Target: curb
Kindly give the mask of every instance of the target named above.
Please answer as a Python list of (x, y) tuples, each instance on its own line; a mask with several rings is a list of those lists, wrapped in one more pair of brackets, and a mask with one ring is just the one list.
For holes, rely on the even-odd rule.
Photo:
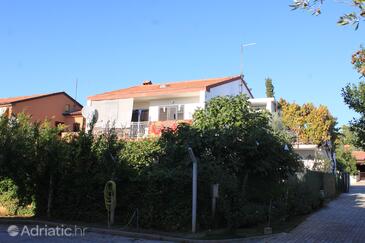
[[(267, 238), (271, 239), (276, 238), (283, 235), (285, 235), (288, 233), (280, 233), (268, 235), (264, 235), (242, 238), (227, 239), (217, 240), (208, 240), (190, 239), (163, 235), (146, 233), (142, 233), (126, 231), (114, 229), (109, 229), (94, 227), (88, 227), (81, 225), (77, 225), (81, 227), (87, 228), (87, 232), (93, 233), (108, 234), (122, 236), (130, 238), (134, 238), (150, 240), (171, 241), (175, 242), (190, 243), (216, 243), (245, 242), (249, 242), (255, 240), (263, 240)], [(74, 226), (65, 222), (65, 224), (56, 222), (39, 220), (23, 219), (25, 220), (6, 218), (0, 218), (0, 224), (10, 223), (23, 225), (27, 223), (32, 224), (46, 224), (52, 226), (61, 226), (59, 225), (68, 226)]]

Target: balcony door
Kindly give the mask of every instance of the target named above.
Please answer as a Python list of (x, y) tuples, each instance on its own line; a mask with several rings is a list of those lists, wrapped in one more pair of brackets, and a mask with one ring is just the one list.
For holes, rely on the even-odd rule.
[(139, 109), (137, 110), (133, 110), (132, 117), (132, 122), (147, 122), (149, 119), (149, 110), (147, 109)]

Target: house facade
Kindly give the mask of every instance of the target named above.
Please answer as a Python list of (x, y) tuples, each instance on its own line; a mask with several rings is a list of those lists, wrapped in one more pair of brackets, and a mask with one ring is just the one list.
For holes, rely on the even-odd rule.
[(67, 125), (67, 131), (79, 131), (84, 125), (84, 119), (81, 114), (81, 110), (83, 106), (71, 97), (66, 92), (58, 92), (56, 93), (45, 94), (6, 98), (0, 98), (0, 115), (10, 116), (22, 113), (29, 115), (32, 122), (40, 122), (47, 120), (54, 126), (61, 124)]
[(365, 151), (357, 150), (352, 150), (350, 145), (345, 145), (345, 149), (348, 151), (351, 151), (352, 157), (354, 157), (356, 160), (356, 167), (358, 172), (357, 177), (357, 181), (361, 180), (365, 180)]
[(87, 105), (92, 109), (97, 111), (97, 121), (95, 125), (96, 130), (103, 130), (108, 126), (112, 126), (124, 133), (123, 135), (133, 137), (142, 137), (150, 135), (158, 135), (163, 127), (172, 127), (182, 121), (187, 122), (191, 122), (194, 112), (198, 109), (204, 107), (206, 102), (215, 97), (220, 96), (245, 94), (252, 99), (254, 98), (246, 83), (241, 76), (234, 76), (219, 78), (166, 83), (162, 84), (154, 84), (150, 81), (146, 81), (140, 85), (128, 88), (104, 93), (88, 97)]
[(325, 161), (329, 162), (331, 166), (332, 166), (334, 158), (330, 149), (324, 146), (320, 146), (315, 144), (293, 144), (293, 148), (294, 152), (298, 154), (305, 168), (312, 170), (321, 170), (326, 169), (322, 167), (325, 163)]

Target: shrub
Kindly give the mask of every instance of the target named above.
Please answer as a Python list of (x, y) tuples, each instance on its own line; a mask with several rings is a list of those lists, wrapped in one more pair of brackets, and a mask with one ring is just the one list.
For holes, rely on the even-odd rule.
[(7, 215), (13, 216), (18, 215), (33, 215), (34, 211), (34, 204), (32, 203), (26, 206), (22, 206), (19, 201), (17, 194), (18, 187), (17, 189), (17, 187), (11, 179), (7, 178), (1, 178), (0, 176), (0, 207), (1, 207), (5, 208)]

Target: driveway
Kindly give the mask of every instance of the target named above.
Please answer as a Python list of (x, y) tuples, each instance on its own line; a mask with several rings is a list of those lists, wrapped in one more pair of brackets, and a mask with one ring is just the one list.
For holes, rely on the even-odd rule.
[(262, 242), (334, 242), (344, 242), (348, 243), (353, 242), (365, 242), (365, 184), (351, 186), (349, 193), (345, 193), (341, 195), (335, 200), (329, 203), (326, 207), (311, 215), (301, 224), (288, 234), (282, 235), (275, 239), (267, 239)]

